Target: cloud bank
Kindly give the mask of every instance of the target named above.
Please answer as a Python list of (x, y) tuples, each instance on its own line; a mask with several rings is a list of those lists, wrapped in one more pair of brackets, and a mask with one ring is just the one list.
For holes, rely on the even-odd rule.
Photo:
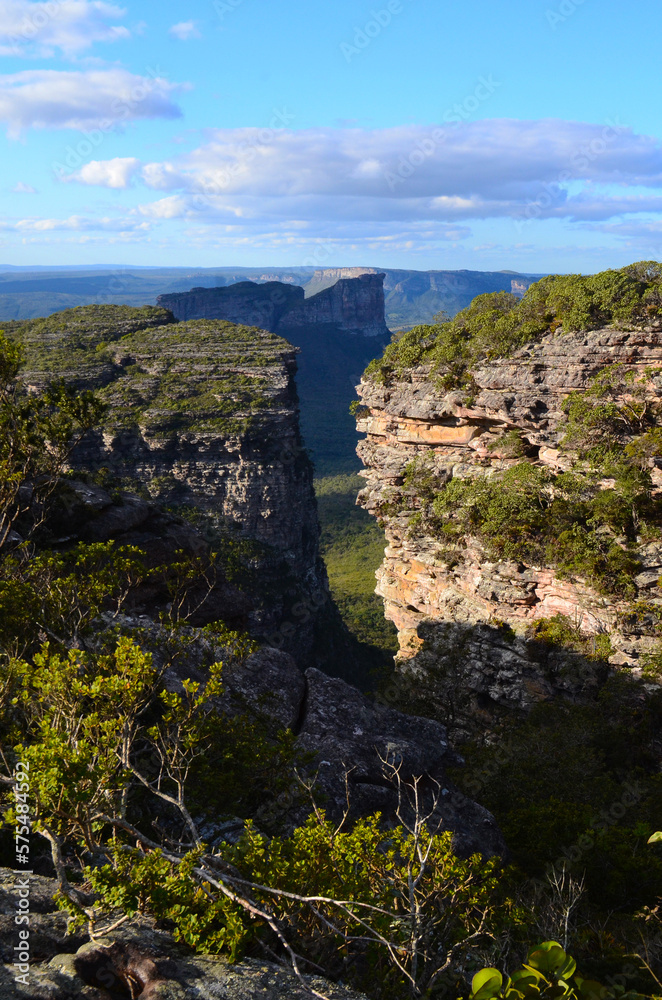
[(410, 126), (377, 130), (355, 129), (258, 129), (210, 130), (204, 143), (190, 153), (171, 160), (141, 164), (134, 161), (120, 175), (95, 163), (94, 169), (83, 169), (71, 179), (114, 187), (127, 186), (138, 177), (147, 188), (167, 194), (167, 199), (143, 205), (144, 213), (155, 217), (203, 217), (222, 220), (268, 220), (397, 222), (459, 222), (473, 219), (510, 218), (523, 222), (530, 218), (555, 218), (583, 222), (604, 221), (619, 215), (662, 210), (662, 146), (656, 138), (640, 135), (618, 122), (602, 125), (555, 120), (527, 121), (495, 119), (448, 127)]
[(9, 136), (15, 138), (28, 128), (53, 128), (82, 130), (113, 125), (132, 120), (156, 118), (175, 119), (183, 113), (172, 97), (186, 89), (185, 85), (171, 83), (154, 71), (154, 75), (140, 76), (119, 68), (86, 71), (27, 70), (10, 75), (0, 75), (0, 121), (7, 123)]
[(31, 2), (27, 0), (0, 0), (0, 55), (54, 56), (57, 49), (66, 56), (74, 56), (97, 42), (112, 42), (131, 37), (127, 27), (112, 23), (121, 19), (126, 15), (126, 10), (114, 4), (95, 0), (47, 0), (43, 2)]

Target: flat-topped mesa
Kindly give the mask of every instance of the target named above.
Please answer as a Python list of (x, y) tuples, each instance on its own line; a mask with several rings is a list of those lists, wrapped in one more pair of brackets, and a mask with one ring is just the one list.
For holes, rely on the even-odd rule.
[(339, 332), (359, 334), (368, 337), (388, 334), (384, 316), (383, 274), (362, 274), (358, 277), (342, 279), (307, 299), (302, 288), (278, 282), (259, 284), (248, 281), (225, 287), (209, 289), (197, 288), (188, 292), (158, 296), (158, 305), (169, 310), (179, 319), (202, 318), (226, 319), (235, 322), (247, 322), (272, 332), (285, 333), (289, 329), (315, 325), (334, 326)]
[(271, 332), (276, 332), (282, 315), (304, 301), (304, 291), (301, 287), (276, 281), (258, 283), (246, 280), (231, 285), (214, 288), (196, 287), (187, 292), (160, 295), (157, 300), (160, 307), (170, 310), (178, 320), (201, 319), (216, 319), (255, 326)]
[[(247, 569), (256, 603), (249, 622), (256, 635), (270, 635), (276, 644), (288, 648), (298, 641), (300, 653), (309, 652), (315, 618), (329, 603), (327, 576), (318, 551), (319, 530), (310, 463), (300, 434), (295, 380), (297, 350), (278, 336), (260, 329), (207, 320), (176, 323), (170, 313), (160, 309), (105, 306), (82, 307), (27, 324), (18, 332), (27, 349), (26, 381), (39, 385), (57, 376), (84, 388), (95, 388), (108, 407), (102, 428), (87, 436), (73, 458), (80, 470), (109, 472), (125, 488), (139, 488), (188, 517), (202, 518), (211, 536), (217, 534)], [(292, 611), (303, 599), (306, 608)]]
[[(550, 331), (505, 357), (479, 358), (464, 376), (464, 387), (445, 389), (451, 379), (426, 345), (415, 364), (394, 361), (395, 349), (385, 355), (386, 364), (372, 365), (357, 388), (362, 404), (357, 428), (367, 436), (358, 446), (367, 485), (357, 501), (381, 521), (389, 544), (377, 576), (386, 616), (398, 626), (400, 644), (395, 673), (448, 719), (449, 703), (458, 716), (490, 716), (504, 708), (526, 708), (557, 693), (575, 699), (593, 695), (608, 674), (605, 659), (640, 676), (647, 658), (658, 651), (662, 603), (658, 580), (662, 575), (662, 453), (656, 430), (662, 397), (662, 333), (656, 324), (633, 329), (603, 328), (585, 332)], [(614, 455), (630, 456), (626, 472), (600, 473), (577, 438), (581, 429), (597, 443), (597, 429), (611, 420), (621, 437)], [(542, 620), (561, 615), (575, 641), (575, 653), (539, 640)], [(628, 479), (641, 481), (634, 514), (627, 512)], [(528, 495), (539, 510), (526, 511), (517, 497)], [(557, 518), (558, 540), (547, 534)], [(512, 524), (498, 509), (512, 510)]]

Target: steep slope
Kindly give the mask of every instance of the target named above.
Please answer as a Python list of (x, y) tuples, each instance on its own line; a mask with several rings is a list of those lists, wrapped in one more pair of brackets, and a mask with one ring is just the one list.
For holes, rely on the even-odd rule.
[(253, 605), (249, 623), (256, 635), (270, 635), (272, 643), (311, 658), (321, 620), (332, 614), (326, 574), (318, 552), (319, 531), (310, 464), (300, 434), (295, 383), (296, 351), (289, 343), (264, 330), (214, 321), (175, 323), (171, 314), (159, 308), (83, 307), (26, 325), (17, 331), (27, 350), (27, 380), (36, 385), (61, 377), (82, 389), (95, 388), (108, 405), (104, 427), (79, 445), (73, 464), (107, 483), (109, 476), (125, 487), (146, 486), (151, 496), (188, 516), (243, 566)]
[(196, 286), (211, 289), (231, 286), (241, 282), (265, 283), (276, 282), (304, 287), (306, 296), (310, 297), (344, 279), (356, 278), (364, 274), (385, 273), (386, 311), (387, 326), (392, 329), (408, 328), (417, 323), (429, 322), (440, 309), (453, 315), (480, 293), (501, 290), (523, 294), (536, 276), (511, 272), (451, 271), (420, 271), (371, 267), (318, 268), (303, 266), (291, 268), (265, 267), (184, 268), (84, 268), (0, 269), (0, 319), (28, 319), (46, 316), (55, 311), (87, 304), (124, 304), (136, 307), (145, 304), (155, 304), (159, 295), (187, 292)]
[[(381, 269), (384, 273), (385, 311), (387, 325), (393, 330), (407, 329), (417, 324), (430, 322), (434, 315), (442, 311), (452, 316), (465, 307), (478, 295), (498, 291), (505, 291), (522, 296), (537, 277), (507, 271), (487, 272), (465, 270), (451, 271), (423, 271), (388, 269)], [(307, 295), (312, 295), (342, 279), (353, 278), (365, 273), (376, 274), (377, 268), (331, 268), (318, 270), (305, 287)]]
[[(445, 328), (421, 328), (370, 367), (358, 390), (365, 408), (357, 425), (368, 437), (357, 448), (365, 466), (366, 485), (359, 502), (381, 520), (388, 544), (376, 588), (400, 634), (399, 671), (447, 715), (451, 703), (458, 715), (489, 715), (503, 708), (526, 708), (557, 693), (574, 700), (593, 695), (606, 676), (606, 659), (640, 675), (658, 656), (662, 598), (657, 584), (662, 572), (662, 455), (658, 427), (662, 422), (662, 337), (658, 317), (659, 281), (617, 272), (603, 281), (618, 286), (613, 308), (598, 308), (599, 283), (560, 288), (561, 279), (544, 279), (518, 306), (514, 299), (485, 296)], [(571, 311), (583, 296), (596, 299), (583, 321)]]
[(304, 289), (275, 282), (260, 285), (246, 281), (226, 288), (194, 289), (190, 293), (160, 296), (158, 302), (180, 319), (205, 318), (224, 319), (256, 325), (279, 334), (300, 349), (298, 360), (298, 387), (303, 435), (312, 452), (318, 474), (331, 474), (355, 471), (355, 425), (347, 409), (354, 395), (354, 387), (366, 365), (383, 350), (390, 337), (384, 318), (383, 274), (370, 274), (358, 277), (341, 279), (312, 297), (304, 299)]

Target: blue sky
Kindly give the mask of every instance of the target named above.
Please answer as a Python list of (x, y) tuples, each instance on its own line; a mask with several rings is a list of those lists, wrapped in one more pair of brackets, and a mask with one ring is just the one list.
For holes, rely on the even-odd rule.
[(186, 4), (137, 0), (0, 0), (0, 144), (4, 161), (0, 189), (0, 264), (267, 265), (373, 265), (389, 267), (589, 271), (662, 255), (662, 108), (659, 63), (660, 0), (641, 0), (635, 7), (616, 0), (465, 0), (462, 4), (429, 0), (191, 0)]

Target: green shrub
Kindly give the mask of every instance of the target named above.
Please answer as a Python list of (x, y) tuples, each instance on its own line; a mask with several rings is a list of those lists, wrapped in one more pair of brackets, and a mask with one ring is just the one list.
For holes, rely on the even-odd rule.
[(627, 327), (638, 326), (658, 320), (662, 312), (662, 280), (660, 264), (650, 261), (592, 275), (551, 275), (530, 286), (521, 300), (503, 291), (479, 296), (453, 319), (434, 325), (418, 326), (387, 347), (382, 357), (368, 365), (366, 376), (382, 381), (401, 376), (408, 369), (422, 363), (431, 365), (432, 371), (440, 377), (441, 387), (447, 390), (466, 386), (470, 379), (470, 368), (486, 359), (508, 356), (521, 347), (562, 326), (564, 330), (587, 330), (613, 324)]

